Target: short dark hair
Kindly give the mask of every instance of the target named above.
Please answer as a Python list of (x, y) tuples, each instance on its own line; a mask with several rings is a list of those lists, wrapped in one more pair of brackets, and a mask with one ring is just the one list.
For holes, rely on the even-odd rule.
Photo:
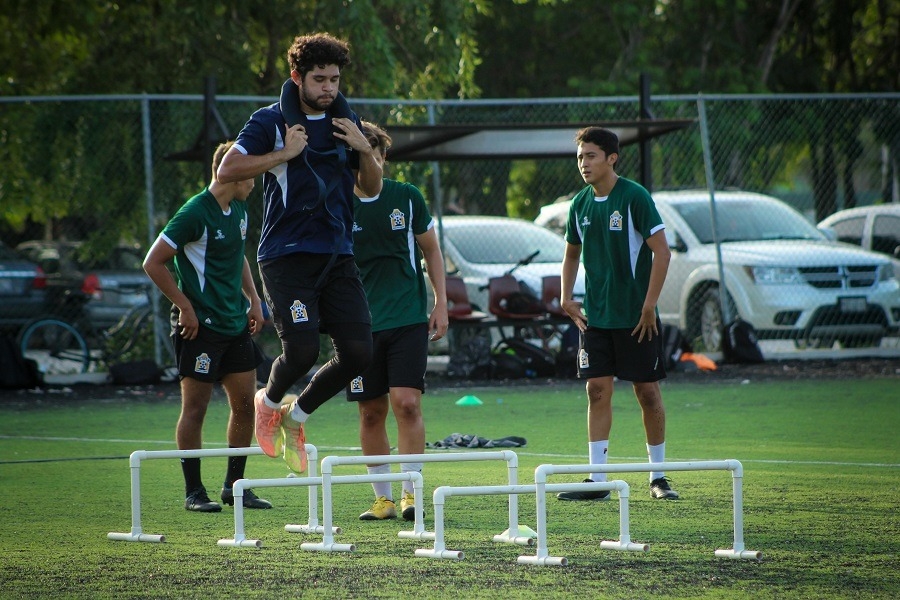
[(287, 57), (291, 70), (296, 70), (303, 77), (317, 66), (336, 65), (341, 69), (350, 64), (349, 52), (349, 44), (327, 33), (323, 32), (307, 35), (297, 36), (288, 50)]
[(389, 148), (391, 147), (392, 141), (391, 137), (384, 130), (374, 123), (364, 120), (361, 121), (363, 133), (372, 148), (378, 150), (383, 158), (385, 157)]
[(235, 141), (227, 141), (218, 145), (214, 152), (212, 162), (212, 181), (218, 181), (217, 176), (217, 171), (223, 160), (224, 156), (233, 145)]
[(580, 130), (576, 135), (575, 140), (578, 144), (591, 143), (595, 144), (608, 155), (619, 154), (619, 140), (616, 134), (609, 130), (598, 126), (591, 126)]

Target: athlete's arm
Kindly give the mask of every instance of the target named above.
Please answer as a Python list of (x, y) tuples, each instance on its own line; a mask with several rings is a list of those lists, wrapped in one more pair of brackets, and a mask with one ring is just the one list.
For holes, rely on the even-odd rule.
[(199, 328), (199, 322), (189, 298), (182, 292), (174, 278), (166, 266), (168, 262), (174, 258), (177, 252), (161, 235), (156, 240), (148, 252), (143, 262), (144, 270), (153, 282), (168, 299), (178, 308), (180, 313), (178, 323), (180, 329), (179, 334), (185, 339), (194, 339), (197, 335)]
[(575, 282), (580, 261), (582, 246), (567, 242), (561, 270), (561, 291), (560, 304), (563, 309), (573, 320), (579, 330), (584, 331), (587, 327), (587, 322), (582, 311), (582, 302), (574, 300), (573, 295)]
[(654, 335), (659, 335), (656, 323), (656, 306), (666, 277), (671, 255), (664, 229), (660, 229), (644, 241), (653, 253), (648, 289), (642, 306), (640, 321), (633, 331), (632, 335), (638, 334), (638, 342), (642, 341), (645, 336), (651, 341)]
[(307, 145), (307, 136), (304, 128), (300, 125), (295, 125), (286, 130), (284, 141), (284, 147), (262, 155), (252, 155), (244, 154), (237, 146), (233, 146), (225, 155), (217, 171), (217, 180), (222, 183), (231, 183), (254, 178), (266, 172), (280, 164), (284, 163), (299, 155)]
[(332, 120), (336, 129), (334, 136), (342, 140), (359, 153), (359, 170), (354, 170), (355, 186), (363, 193), (363, 197), (374, 198), (380, 194), (382, 187), (383, 170), (381, 164), (374, 158), (377, 150), (373, 149), (354, 120), (346, 118), (336, 118)]
[(434, 306), (429, 321), (430, 340), (437, 340), (446, 335), (449, 323), (447, 302), (446, 295), (445, 268), (441, 251), (434, 227), (415, 237), (417, 245), (422, 250), (428, 276), (434, 292)]
[(242, 288), (244, 295), (250, 300), (250, 307), (248, 313), (248, 325), (250, 333), (254, 335), (262, 329), (264, 321), (261, 302), (253, 279), (249, 263), (245, 257), (242, 272)]

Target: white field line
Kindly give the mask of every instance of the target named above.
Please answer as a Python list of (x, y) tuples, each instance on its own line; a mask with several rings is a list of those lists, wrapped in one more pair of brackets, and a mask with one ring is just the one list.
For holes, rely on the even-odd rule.
[[(69, 437), (53, 437), (0, 435), (0, 439), (46, 441), (64, 441), (102, 443), (119, 443), (142, 444), (175, 445), (173, 441), (120, 439), (108, 439)], [(829, 461), (810, 461), (759, 459), (741, 459), (740, 463), (780, 464), (810, 466), (845, 466), (887, 468), (900, 468), (900, 463), (864, 463)], [(540, 453), (524, 452), (511, 448), (518, 456), (542, 457), (579, 460), (584, 460), (587, 456), (580, 454), (576, 455), (568, 454)], [(361, 447), (345, 446), (316, 446), (318, 450), (361, 451)], [(646, 456), (640, 457), (616, 457), (619, 462), (634, 462), (646, 460)], [(696, 458), (680, 459), (669, 457), (669, 461), (691, 461), (710, 460), (707, 458)], [(204, 446), (226, 447), (226, 443), (205, 443)], [(465, 450), (457, 448), (442, 449), (443, 450)]]

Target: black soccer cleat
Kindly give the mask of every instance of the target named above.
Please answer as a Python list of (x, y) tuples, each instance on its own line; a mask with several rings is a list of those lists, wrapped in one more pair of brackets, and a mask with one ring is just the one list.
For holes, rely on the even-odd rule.
[[(242, 504), (243, 508), (252, 509), (268, 509), (272, 508), (272, 504), (268, 501), (257, 497), (251, 489), (245, 489), (243, 495), (243, 500)], [(234, 499), (233, 488), (223, 487), (220, 495), (223, 503), (230, 506), (234, 506)]]
[(222, 509), (221, 505), (213, 501), (209, 497), (204, 486), (195, 489), (188, 494), (185, 500), (185, 509), (189, 511), (202, 512), (220, 512)]
[(669, 484), (669, 479), (665, 477), (661, 477), (650, 482), (650, 492), (652, 497), (656, 499), (679, 499), (679, 495), (676, 491), (672, 490)]
[[(568, 491), (566, 492), (561, 492), (557, 494), (557, 499), (568, 501), (601, 501), (609, 499), (610, 495), (610, 491)], [(583, 483), (593, 483), (593, 479), (585, 479)]]

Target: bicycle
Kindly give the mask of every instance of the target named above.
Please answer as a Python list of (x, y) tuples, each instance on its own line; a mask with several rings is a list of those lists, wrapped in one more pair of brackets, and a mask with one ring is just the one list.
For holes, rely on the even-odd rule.
[[(175, 365), (174, 349), (170, 337), (171, 325), (162, 315), (154, 315), (150, 286), (137, 286), (120, 289), (127, 292), (141, 292), (147, 294), (148, 302), (133, 306), (113, 327), (102, 330), (92, 328), (85, 309), (89, 296), (79, 292), (67, 293), (54, 314), (36, 319), (23, 326), (18, 335), (17, 342), (24, 357), (37, 361), (40, 371), (45, 375), (57, 375), (95, 372), (128, 358), (130, 353), (145, 350), (141, 344), (149, 339), (157, 343), (169, 365)], [(75, 323), (59, 315), (78, 315)], [(151, 328), (154, 337), (149, 337)]]

